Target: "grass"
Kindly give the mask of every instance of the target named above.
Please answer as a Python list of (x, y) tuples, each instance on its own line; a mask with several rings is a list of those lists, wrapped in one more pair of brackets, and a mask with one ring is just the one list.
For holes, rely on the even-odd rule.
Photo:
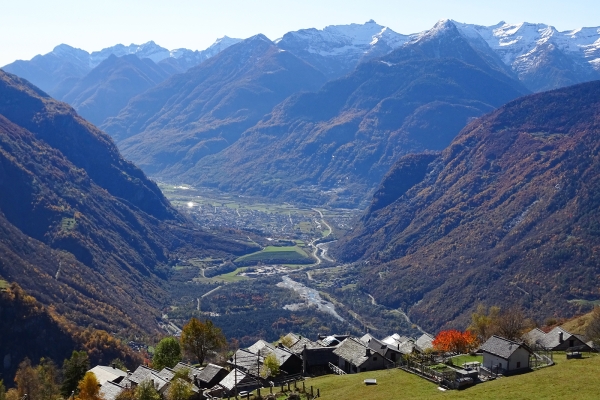
[(267, 246), (266, 248), (258, 252), (253, 253), (240, 257), (235, 260), (236, 263), (240, 262), (259, 261), (266, 263), (276, 260), (279, 262), (284, 261), (287, 263), (291, 264), (295, 261), (301, 261), (312, 260), (312, 258), (303, 250), (297, 246), (286, 246), (282, 247), (272, 246)]
[(482, 363), (483, 361), (483, 357), (481, 356), (461, 355), (452, 358), (452, 361), (455, 366), (462, 366), (463, 363), (470, 362), (474, 362), (476, 361)]
[[(409, 373), (395, 369), (340, 376), (331, 375), (307, 380), (305, 385), (321, 389), (321, 400), (336, 400), (341, 399), (350, 400), (433, 399), (437, 398), (458, 399), (568, 399), (572, 398), (583, 399), (598, 399), (600, 391), (598, 376), (600, 369), (600, 355), (580, 360), (566, 360), (561, 356), (555, 357), (556, 365), (525, 374), (496, 380), (474, 386), (465, 390), (440, 392), (436, 385)], [(377, 379), (377, 385), (365, 386), (362, 381), (369, 378)]]

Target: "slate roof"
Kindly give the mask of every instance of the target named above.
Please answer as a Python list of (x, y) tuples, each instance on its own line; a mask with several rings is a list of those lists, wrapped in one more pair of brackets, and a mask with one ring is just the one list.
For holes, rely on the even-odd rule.
[(400, 335), (396, 333), (383, 339), (382, 342), (383, 342), (390, 345), (394, 345), (403, 343), (410, 340), (408, 337)]
[(236, 386), (240, 384), (251, 380), (248, 374), (238, 369), (236, 370), (234, 369), (218, 384), (227, 390), (230, 391)]
[(176, 372), (181, 371), (179, 370), (187, 369), (188, 371), (188, 378), (193, 381), (194, 377), (194, 375), (199, 375), (203, 370), (203, 368), (196, 368), (189, 364), (181, 362), (180, 362), (172, 369)]
[(101, 387), (100, 390), (101, 398), (105, 400), (115, 400), (120, 393), (126, 388), (110, 381), (106, 381)]
[(504, 359), (508, 360), (510, 357), (517, 349), (522, 348), (526, 349), (527, 351), (531, 353), (531, 350), (525, 345), (494, 335), (487, 340), (480, 348), (483, 351), (494, 355)]
[(433, 337), (428, 334), (425, 333), (419, 337), (416, 342), (416, 344), (420, 349), (425, 350), (430, 349), (428, 348), (433, 348), (433, 344), (432, 343), (434, 339)]
[(163, 378), (159, 374), (159, 372), (145, 366), (139, 366), (133, 373), (125, 379), (138, 385), (142, 382), (149, 380), (154, 380), (155, 387), (160, 393), (169, 382)]
[(370, 358), (366, 355), (368, 347), (360, 340), (355, 338), (349, 337), (342, 342), (332, 353), (336, 355), (341, 358), (358, 367)]
[[(375, 352), (376, 352), (382, 356), (385, 356), (387, 352), (388, 348), (388, 344), (384, 343), (383, 342), (378, 340), (373, 337), (371, 337), (371, 339), (366, 343), (367, 347), (368, 347)], [(361, 337), (361, 340), (364, 344), (364, 342)]]
[(275, 346), (263, 340), (259, 340), (251, 346), (247, 348), (248, 351), (255, 354), (261, 354), (261, 351), (264, 351), (265, 349), (274, 350)]
[(304, 348), (305, 344), (307, 348), (307, 349), (320, 348), (324, 347), (304, 337), (302, 337), (297, 340), (290, 348), (291, 351), (296, 354), (299, 355), (303, 352)]
[(370, 334), (368, 333), (366, 334), (360, 338), (361, 341), (365, 343), (369, 343), (370, 340), (375, 338)]
[(210, 363), (209, 363), (203, 370), (198, 373), (197, 378), (201, 381), (207, 383), (211, 381), (220, 371), (225, 370), (225, 369), (217, 365)]
[(240, 349), (235, 352), (235, 357), (231, 357), (228, 362), (229, 364), (233, 365), (239, 369), (246, 371), (255, 376), (258, 376), (260, 367), (263, 363), (264, 357), (253, 353), (247, 350)]
[(127, 376), (127, 372), (121, 370), (117, 368), (113, 368), (112, 366), (102, 366), (98, 365), (88, 371), (94, 373), (100, 385), (103, 385), (105, 382), (110, 381), (112, 382), (116, 380), (120, 380)]
[(173, 377), (174, 377), (176, 372), (174, 370), (167, 367), (164, 368), (164, 369), (158, 372), (158, 375), (162, 378), (167, 381), (171, 381)]
[[(523, 336), (523, 338), (527, 343), (534, 344), (538, 344), (548, 349), (554, 348), (571, 339), (576, 339), (583, 343), (579, 345), (587, 344), (585, 338), (579, 335), (574, 335), (560, 327), (556, 327), (549, 332), (546, 333), (537, 328), (532, 330)], [(560, 341), (561, 332), (562, 334), (563, 342)]]

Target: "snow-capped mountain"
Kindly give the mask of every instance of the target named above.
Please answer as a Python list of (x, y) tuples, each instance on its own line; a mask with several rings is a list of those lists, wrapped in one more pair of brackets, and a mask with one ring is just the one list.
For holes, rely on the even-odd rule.
[(529, 23), (511, 24), (503, 22), (492, 26), (483, 26), (453, 22), (466, 37), (483, 39), (487, 44), (517, 75), (521, 81), (533, 91), (539, 91), (556, 88), (567, 85), (600, 78), (600, 27), (590, 28), (583, 28), (560, 32), (554, 27), (544, 24), (533, 24)]
[(90, 53), (84, 50), (64, 44), (56, 46), (52, 52), (42, 55), (38, 55), (29, 61), (18, 60), (1, 68), (5, 71), (17, 75), (28, 80), (53, 96), (60, 99), (74, 83), (85, 76), (101, 63), (112, 55), (119, 57), (127, 55), (134, 55), (141, 59), (147, 58), (156, 63), (166, 63), (165, 67), (171, 73), (182, 72), (212, 57), (231, 45), (237, 43), (240, 39), (225, 37), (219, 39), (207, 49), (200, 51), (195, 51), (184, 49), (169, 50), (158, 45), (152, 41), (140, 45), (132, 44), (127, 46), (120, 44)]
[(330, 79), (338, 77), (352, 71), (360, 61), (384, 55), (401, 46), (409, 40), (410, 36), (400, 34), (371, 20), (363, 24), (356, 24), (329, 26), (321, 30), (313, 28), (290, 32), (275, 41), (280, 48), (291, 52), (319, 69)]

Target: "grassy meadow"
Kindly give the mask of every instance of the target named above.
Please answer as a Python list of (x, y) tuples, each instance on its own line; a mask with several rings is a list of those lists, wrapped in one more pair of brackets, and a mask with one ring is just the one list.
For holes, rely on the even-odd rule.
[[(564, 355), (556, 355), (556, 365), (518, 376), (502, 378), (459, 391), (439, 391), (436, 385), (416, 376), (397, 369), (371, 372), (341, 376), (330, 375), (306, 380), (306, 385), (321, 389), (321, 400), (351, 400), (434, 399), (440, 398), (453, 399), (580, 399), (600, 399), (600, 356), (596, 355), (580, 360), (566, 360)], [(377, 386), (364, 386), (363, 379), (377, 378)]]

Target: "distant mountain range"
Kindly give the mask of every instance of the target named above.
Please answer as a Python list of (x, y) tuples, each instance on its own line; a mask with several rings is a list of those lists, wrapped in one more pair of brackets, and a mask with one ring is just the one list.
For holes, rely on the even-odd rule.
[(52, 305), (59, 315), (80, 326), (91, 326), (109, 331), (151, 332), (157, 330), (156, 319), (167, 295), (165, 286), (170, 264), (180, 254), (193, 253), (223, 256), (246, 253), (257, 247), (237, 237), (218, 236), (198, 229), (172, 208), (155, 183), (146, 178), (142, 171), (121, 157), (111, 138), (77, 115), (71, 107), (55, 100), (26, 81), (0, 71), (0, 174), (0, 279), (17, 283), (46, 306)]
[(92, 54), (63, 45), (46, 55), (8, 65), (4, 69), (31, 80), (55, 96), (73, 105), (79, 112), (111, 134), (126, 156), (140, 165), (145, 172), (164, 179), (219, 187), (223, 189), (303, 201), (315, 204), (357, 205), (376, 186), (393, 162), (405, 153), (443, 149), (467, 122), (520, 95), (600, 79), (600, 28), (587, 28), (562, 32), (544, 24), (499, 24), (487, 27), (444, 20), (428, 31), (405, 36), (372, 22), (289, 32), (273, 42), (261, 35), (242, 41), (225, 37), (205, 51), (167, 50), (151, 42), (143, 45), (115, 46)]
[(596, 81), (518, 99), (469, 124), (441, 154), (410, 155), (400, 159), (382, 181), (369, 208), (348, 235), (342, 238), (330, 251), (341, 261), (363, 261), (365, 265), (359, 287), (374, 296), (378, 303), (407, 310), (412, 320), (429, 329), (438, 329), (449, 324), (464, 327), (478, 304), (506, 306), (515, 303), (531, 310), (538, 318), (572, 315), (580, 310), (580, 306), (600, 298), (596, 277), (600, 273), (596, 257), (596, 250), (600, 244), (600, 158), (600, 82)]

